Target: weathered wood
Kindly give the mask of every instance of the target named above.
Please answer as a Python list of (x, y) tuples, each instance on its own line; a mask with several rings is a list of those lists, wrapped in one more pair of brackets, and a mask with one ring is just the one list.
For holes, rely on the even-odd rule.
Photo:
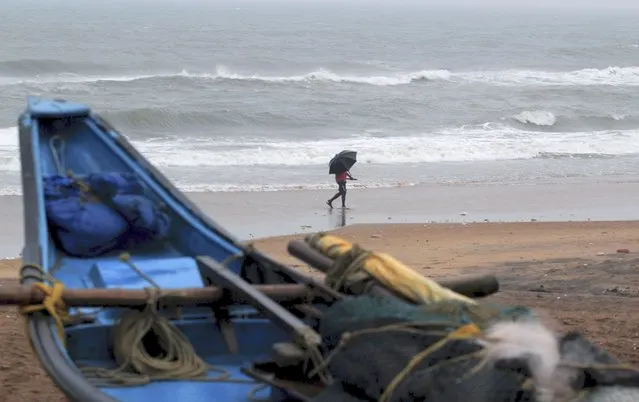
[[(488, 296), (499, 291), (499, 284), (497, 278), (493, 275), (475, 275), (463, 278), (453, 279), (445, 279), (437, 281), (440, 286), (447, 288), (468, 297), (478, 298)], [(295, 240), (288, 243), (288, 250), (290, 254), (323, 272), (329, 271), (334, 264), (334, 260), (324, 255), (310, 246), (305, 242), (301, 240)], [(364, 287), (372, 292), (385, 295), (392, 294), (392, 291), (380, 285), (374, 285), (372, 288)], [(350, 289), (356, 293), (359, 293), (359, 289)], [(352, 284), (346, 283), (347, 287)], [(358, 285), (354, 282), (352, 285)]]
[[(117, 288), (105, 289), (75, 289), (65, 288), (63, 292), (63, 300), (69, 307), (133, 307), (146, 305), (149, 298), (149, 293), (143, 289), (121, 289)], [(228, 302), (249, 303), (251, 299), (240, 293), (231, 292), (226, 294), (221, 287), (204, 287), (201, 288), (163, 289), (164, 295), (160, 300), (160, 304), (170, 306), (210, 306), (222, 301)], [(312, 296), (308, 288), (300, 284), (286, 284), (282, 285), (257, 285), (253, 286), (255, 290), (263, 294), (274, 301), (287, 304), (297, 304), (309, 301)], [(44, 299), (44, 293), (38, 289), (27, 286), (2, 286), (0, 290), (0, 305), (21, 305), (40, 304)]]

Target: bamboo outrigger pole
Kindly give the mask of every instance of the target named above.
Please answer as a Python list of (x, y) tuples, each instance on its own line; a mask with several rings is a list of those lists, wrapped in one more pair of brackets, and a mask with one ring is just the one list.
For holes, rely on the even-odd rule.
[[(74, 289), (64, 288), (63, 293), (63, 300), (68, 307), (130, 307), (145, 306), (149, 300), (149, 293), (143, 289)], [(200, 288), (163, 289), (159, 300), (160, 304), (170, 306), (206, 306), (225, 301), (244, 302), (242, 294), (230, 292), (219, 287), (203, 287)], [(305, 285), (297, 284), (284, 284), (282, 285), (254, 285), (255, 289), (277, 302), (288, 304), (294, 304), (312, 301), (314, 297), (310, 291)], [(0, 288), (0, 305), (16, 305), (23, 306), (42, 303), (46, 295), (42, 291), (34, 287), (17, 285), (13, 287), (5, 286)]]

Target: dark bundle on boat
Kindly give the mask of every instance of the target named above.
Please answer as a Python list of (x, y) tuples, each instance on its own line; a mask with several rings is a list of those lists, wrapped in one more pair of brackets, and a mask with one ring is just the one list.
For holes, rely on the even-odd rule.
[[(562, 360), (584, 368), (566, 368), (548, 367), (547, 372), (556, 377), (557, 382), (545, 384), (549, 389), (538, 385), (540, 365), (547, 363), (543, 341), (538, 345), (527, 345), (531, 349), (540, 348), (540, 355), (529, 358), (512, 347), (517, 343), (509, 344), (510, 352), (495, 360), (481, 340), (483, 334), (473, 333), (472, 328), (485, 330), (498, 321), (524, 325), (541, 326), (526, 308), (490, 305), (470, 306), (455, 301), (423, 306), (410, 305), (396, 299), (367, 295), (341, 301), (331, 307), (322, 321), (320, 331), (328, 351), (328, 368), (334, 383), (313, 400), (317, 402), (352, 401), (425, 401), (442, 402), (463, 401), (486, 402), (518, 402), (575, 401), (587, 396), (591, 402), (622, 402), (636, 400), (639, 375), (635, 369), (625, 366), (587, 341), (580, 334), (570, 334), (557, 341), (558, 355)], [(454, 339), (455, 330), (461, 339)]]
[[(336, 383), (319, 396), (316, 401), (346, 400), (347, 395), (354, 400), (369, 401), (381, 400), (392, 401), (455, 401), (468, 400), (468, 395), (473, 395), (472, 400), (477, 402), (510, 401), (533, 401), (532, 392), (521, 388), (527, 376), (517, 368), (500, 370), (481, 364), (482, 358), (478, 353), (484, 348), (472, 339), (454, 339), (437, 346), (439, 341), (457, 328), (471, 323), (477, 313), (454, 301), (436, 308), (410, 305), (395, 299), (371, 296), (362, 296), (340, 302), (332, 307), (322, 322), (320, 330), (327, 348), (335, 353), (329, 364), (330, 373), (334, 376)], [(516, 316), (528, 313), (524, 310), (513, 309), (502, 313), (511, 313)], [(494, 315), (501, 312), (494, 310)]]

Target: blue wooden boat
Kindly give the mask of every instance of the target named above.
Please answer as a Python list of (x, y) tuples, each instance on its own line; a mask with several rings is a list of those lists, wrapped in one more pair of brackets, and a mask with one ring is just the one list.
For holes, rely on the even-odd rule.
[[(24, 285), (33, 286), (47, 282), (64, 285), (68, 310), (76, 319), (68, 319), (63, 329), (53, 318), (60, 315), (54, 307), (46, 311), (28, 314), (28, 333), (35, 352), (46, 372), (70, 399), (80, 401), (243, 401), (259, 399), (270, 401), (309, 401), (327, 386), (321, 375), (309, 375), (321, 359), (319, 335), (314, 331), (323, 309), (346, 295), (241, 243), (207, 217), (131, 146), (125, 137), (87, 106), (61, 100), (50, 100), (30, 97), (26, 109), (18, 120), (24, 206), (25, 241), (21, 279)], [(152, 245), (117, 246), (88, 255), (70, 252), (52, 224), (47, 195), (61, 186), (59, 181), (51, 188), (51, 178), (68, 178), (78, 185), (115, 174), (125, 177), (135, 177), (146, 200), (159, 205), (169, 223), (165, 239)], [(179, 340), (181, 359), (187, 355), (206, 364), (204, 373), (199, 375), (176, 374), (169, 380), (160, 375), (131, 377), (112, 370), (126, 363), (132, 365), (130, 355), (122, 357), (117, 350), (144, 343), (146, 356), (135, 355), (136, 361), (154, 359), (166, 362), (167, 346), (156, 338), (134, 340), (135, 336), (122, 337), (118, 326), (132, 308), (141, 309), (179, 329), (185, 338)], [(495, 278), (450, 283), (443, 285), (474, 298), (497, 291)], [(289, 251), (321, 270), (329, 269), (333, 261), (298, 242), (289, 245)], [(94, 301), (73, 304), (70, 294), (75, 291), (94, 295)], [(400, 297), (381, 286), (374, 284), (364, 290)], [(96, 194), (86, 205), (114, 206)], [(136, 316), (135, 326), (150, 316)]]
[[(226, 373), (225, 379), (199, 380), (152, 381), (138, 386), (101, 384), (89, 380), (83, 367), (114, 368), (115, 364), (110, 338), (121, 308), (77, 308), (72, 311), (89, 318), (84, 322), (66, 326), (62, 340), (48, 314), (40, 313), (30, 314), (28, 321), (28, 332), (35, 351), (44, 368), (63, 392), (74, 401), (135, 401), (142, 400), (169, 401), (247, 401), (252, 393), (269, 401), (304, 400), (304, 396), (276, 385), (250, 367), (267, 358), (276, 344), (289, 342), (295, 335), (312, 339), (312, 303), (299, 302), (296, 308), (274, 303), (275, 298), (305, 300), (298, 284), (308, 284), (328, 303), (340, 294), (242, 244), (208, 218), (131, 146), (127, 139), (85, 105), (58, 100), (50, 100), (30, 97), (25, 112), (19, 117), (19, 136), (24, 202), (25, 244), (23, 254), (22, 282), (28, 285), (42, 280), (42, 275), (49, 275), (69, 289), (142, 289), (149, 287), (148, 278), (163, 289), (202, 288), (213, 284), (225, 288), (229, 294), (215, 306), (195, 305), (182, 308), (179, 319), (173, 321), (188, 339), (197, 353), (212, 367), (210, 378), (218, 378), (220, 369)], [(62, 174), (61, 170), (73, 172), (76, 178), (97, 173), (122, 172), (135, 174), (143, 184), (148, 197), (162, 203), (170, 219), (170, 236), (161, 246), (150, 249), (126, 249), (131, 259), (123, 261), (120, 251), (87, 258), (74, 256), (62, 251), (49, 230), (42, 180), (53, 175)], [(271, 285), (271, 297), (266, 297), (252, 285)], [(238, 294), (243, 295), (241, 302), (236, 300)], [(226, 260), (224, 268), (219, 263)]]

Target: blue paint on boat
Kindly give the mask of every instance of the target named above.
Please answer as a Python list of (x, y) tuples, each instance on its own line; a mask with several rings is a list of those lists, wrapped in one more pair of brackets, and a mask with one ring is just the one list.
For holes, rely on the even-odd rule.
[[(151, 286), (115, 253), (93, 258), (79, 258), (66, 255), (57, 248), (48, 231), (42, 184), (44, 177), (71, 171), (77, 176), (94, 173), (129, 172), (138, 175), (148, 190), (149, 196), (166, 205), (171, 220), (170, 239), (163, 247), (150, 250), (128, 250), (133, 264), (162, 287), (167, 289), (205, 286), (195, 256), (208, 256), (218, 262), (239, 254), (246, 256), (229, 262), (226, 268), (238, 275), (246, 275), (247, 253), (251, 253), (252, 262), (260, 272), (260, 280), (246, 278), (247, 282), (255, 284), (284, 284), (297, 282), (294, 278), (272, 268), (280, 265), (261, 254), (247, 249), (206, 216), (177, 190), (172, 184), (130, 145), (127, 139), (85, 105), (63, 101), (29, 97), (26, 109), (19, 119), (19, 134), (25, 219), (25, 235), (23, 283), (34, 283), (36, 271), (28, 265), (37, 265), (70, 288), (112, 288), (139, 289)], [(46, 371), (70, 399), (82, 401), (224, 401), (247, 401), (256, 383), (184, 381), (168, 381), (139, 386), (95, 388), (77, 368), (84, 365), (113, 367), (115, 363), (109, 344), (111, 330), (122, 309), (82, 308), (82, 313), (95, 315), (94, 322), (67, 327), (67, 348), (63, 347), (48, 316), (40, 313), (34, 314), (28, 321), (29, 334), (35, 351)], [(250, 379), (239, 370), (268, 355), (274, 342), (289, 341), (290, 335), (252, 308), (245, 305), (231, 305), (229, 310), (239, 349), (237, 354), (230, 353), (210, 309), (202, 307), (184, 308), (180, 319), (174, 322), (188, 338), (198, 354), (208, 362), (229, 372), (232, 379)], [(272, 402), (298, 400), (280, 389), (266, 387), (256, 395)]]

